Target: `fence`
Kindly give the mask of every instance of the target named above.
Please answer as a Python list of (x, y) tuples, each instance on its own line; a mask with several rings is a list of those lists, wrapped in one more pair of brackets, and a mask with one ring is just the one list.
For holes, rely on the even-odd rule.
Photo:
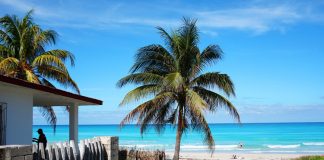
[(81, 140), (79, 144), (77, 144), (73, 141), (67, 142), (61, 142), (49, 144), (44, 148), (43, 144), (37, 145), (16, 145), (0, 146), (0, 160), (65, 160), (128, 160), (165, 160), (166, 158), (165, 152), (157, 150), (146, 151), (142, 149), (134, 148), (121, 148), (119, 151), (118, 137), (99, 137), (91, 139)]
[(33, 146), (33, 150), (34, 160), (45, 160), (43, 159), (50, 160), (118, 160), (118, 137), (98, 137), (91, 139), (81, 140), (79, 144), (77, 144), (72, 140), (69, 142), (61, 142), (49, 144), (48, 143), (45, 149), (44, 146), (41, 142), (38, 147), (35, 143)]

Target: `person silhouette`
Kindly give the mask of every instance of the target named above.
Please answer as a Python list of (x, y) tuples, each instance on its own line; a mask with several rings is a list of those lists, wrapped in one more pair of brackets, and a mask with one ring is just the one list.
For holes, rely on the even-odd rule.
[(238, 148), (243, 148), (243, 143), (240, 142), (238, 145)]
[(47, 141), (45, 134), (44, 134), (42, 129), (38, 129), (37, 131), (39, 135), (39, 136), (38, 140), (37, 138), (33, 138), (33, 141), (37, 143), (38, 145), (39, 148), (39, 143), (43, 143), (44, 147), (44, 149), (46, 149)]

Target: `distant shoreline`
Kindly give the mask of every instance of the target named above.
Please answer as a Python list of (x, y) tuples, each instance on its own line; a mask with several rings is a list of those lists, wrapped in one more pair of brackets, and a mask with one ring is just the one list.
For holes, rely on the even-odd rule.
[[(296, 158), (307, 155), (309, 154), (297, 154), (299, 153), (293, 154), (276, 154), (258, 153), (254, 154), (250, 153), (242, 153), (236, 154), (235, 152), (231, 153), (215, 153), (211, 156), (210, 154), (206, 153), (183, 152), (182, 152), (180, 154), (180, 159), (193, 160), (233, 160), (233, 156), (236, 156), (236, 159), (241, 160), (241, 159), (252, 160), (274, 160), (291, 159)], [(167, 159), (168, 158), (172, 158), (173, 154), (173, 152), (166, 152)]]

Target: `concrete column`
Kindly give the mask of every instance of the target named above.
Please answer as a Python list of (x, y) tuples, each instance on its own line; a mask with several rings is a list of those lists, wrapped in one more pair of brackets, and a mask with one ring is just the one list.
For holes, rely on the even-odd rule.
[(105, 157), (104, 159), (107, 160), (118, 160), (119, 158), (119, 139), (118, 137), (114, 137), (102, 136), (103, 137), (99, 137), (101, 142), (102, 143), (104, 147)]
[(70, 106), (69, 117), (69, 140), (74, 140), (77, 144), (78, 142), (78, 105), (74, 104), (75, 105)]

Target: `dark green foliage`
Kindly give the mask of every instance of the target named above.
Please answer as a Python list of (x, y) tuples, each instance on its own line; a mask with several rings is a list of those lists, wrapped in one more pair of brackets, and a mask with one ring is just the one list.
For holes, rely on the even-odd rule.
[(293, 159), (296, 160), (324, 160), (324, 156), (304, 156), (299, 158)]

